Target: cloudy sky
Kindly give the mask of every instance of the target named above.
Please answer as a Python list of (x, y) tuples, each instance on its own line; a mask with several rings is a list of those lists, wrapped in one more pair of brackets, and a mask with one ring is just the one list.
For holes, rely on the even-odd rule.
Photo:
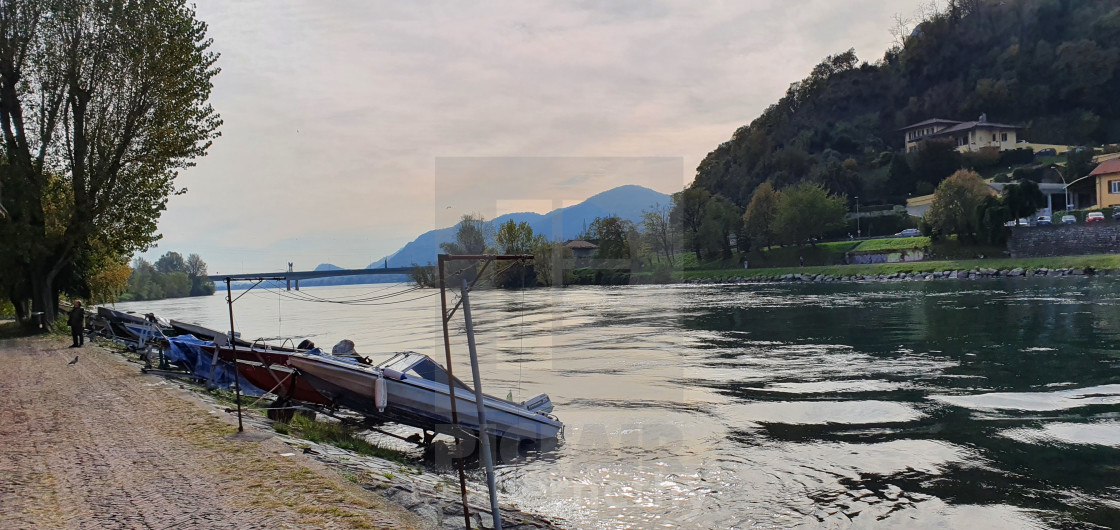
[[(170, 250), (201, 254), (213, 273), (280, 271), (292, 260), (300, 271), (324, 262), (357, 269), (389, 254), (422, 233), (467, 212), (484, 212), (489, 217), (514, 210), (548, 211), (623, 184), (638, 184), (671, 194), (692, 180), (698, 161), (778, 98), (825, 56), (854, 47), (861, 59), (875, 61), (893, 41), (889, 31), (894, 14), (913, 15), (920, 0), (743, 0), (736, 2), (632, 1), (509, 2), (197, 0), (197, 10), (222, 58), (211, 101), (226, 122), (209, 154), (178, 178), (189, 193), (171, 198), (159, 228), (164, 237), (148, 258)], [(480, 164), (446, 163), (477, 157), (496, 165), (509, 158), (505, 172), (460, 171)], [(568, 163), (529, 163), (532, 156)]]

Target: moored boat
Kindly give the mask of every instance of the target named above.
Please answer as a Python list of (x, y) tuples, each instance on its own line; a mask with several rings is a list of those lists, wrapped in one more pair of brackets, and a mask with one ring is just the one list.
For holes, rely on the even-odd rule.
[(105, 330), (110, 336), (124, 341), (134, 346), (143, 346), (149, 342), (170, 336), (174, 336), (176, 333), (169, 323), (151, 313), (140, 315), (135, 313), (118, 311), (101, 306), (97, 310), (97, 318), (104, 322)]
[[(176, 333), (180, 335), (187, 334), (192, 335), (200, 339), (215, 342), (213, 343), (223, 345), (228, 342), (228, 332), (215, 330), (199, 325), (171, 319), (168, 323)], [(251, 346), (249, 342), (240, 339), (240, 333), (236, 333), (234, 342), (239, 346)]]
[(203, 346), (202, 349), (212, 355), (216, 347), (220, 360), (235, 364), (239, 374), (256, 387), (263, 389), (282, 398), (320, 405), (328, 406), (332, 405), (332, 401), (318, 392), (307, 380), (288, 365), (288, 358), (293, 352), (289, 350), (281, 350), (256, 346), (247, 348), (237, 348), (209, 346)]
[[(426, 355), (404, 351), (375, 366), (368, 366), (329, 357), (295, 353), (289, 357), (288, 364), (298, 369), (319, 393), (336, 403), (364, 414), (373, 419), (396, 422), (434, 432), (455, 435), (451, 414), (450, 384), (454, 384), (456, 408), (460, 427), (478, 434), (480, 429), (473, 390), (457, 379), (450, 380), (445, 369)], [(488, 395), (484, 397), (487, 419), (486, 432), (495, 437), (520, 441), (538, 442), (557, 438), (564, 424), (548, 414), (553, 409), (547, 395), (542, 394), (521, 404)], [(379, 387), (384, 393), (378, 397)]]

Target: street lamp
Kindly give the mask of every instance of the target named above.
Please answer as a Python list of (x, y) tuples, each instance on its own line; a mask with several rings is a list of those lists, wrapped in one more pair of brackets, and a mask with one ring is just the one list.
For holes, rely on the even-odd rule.
[(1065, 178), (1063, 172), (1058, 169), (1056, 165), (1051, 165), (1050, 169), (1055, 171), (1059, 176), (1063, 183), (1063, 190), (1065, 198), (1065, 203), (1066, 211), (1072, 211), (1075, 205), (1070, 202), (1070, 197), (1068, 187), (1069, 184), (1067, 183)]
[(861, 237), (860, 221), (859, 210), (859, 197), (855, 195), (857, 222), (857, 238)]

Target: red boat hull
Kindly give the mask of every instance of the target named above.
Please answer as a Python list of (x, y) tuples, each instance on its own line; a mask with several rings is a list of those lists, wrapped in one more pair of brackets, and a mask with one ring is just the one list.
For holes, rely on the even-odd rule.
[[(332, 402), (312, 387), (305, 378), (298, 375), (288, 364), (289, 352), (271, 350), (238, 348), (234, 350), (227, 347), (222, 347), (217, 349), (219, 358), (227, 362), (236, 362), (238, 373), (251, 384), (261, 389), (284, 398), (315, 404), (330, 406)], [(215, 347), (203, 347), (212, 356)]]
[[(284, 398), (310, 403), (328, 406), (332, 404), (330, 400), (325, 397), (313, 388), (304, 377), (298, 376), (293, 369), (276, 365), (266, 367), (256, 362), (240, 361), (237, 365), (238, 371), (248, 382), (259, 388)], [(279, 378), (280, 384), (276, 383)]]

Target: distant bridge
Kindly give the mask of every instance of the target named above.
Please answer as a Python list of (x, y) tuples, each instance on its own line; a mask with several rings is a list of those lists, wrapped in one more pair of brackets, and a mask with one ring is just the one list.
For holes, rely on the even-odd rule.
[(374, 275), (404, 274), (408, 275), (414, 267), (373, 268), (365, 269), (347, 269), (304, 271), (290, 271), (232, 274), (215, 274), (207, 276), (209, 280), (217, 282), (224, 282), (227, 278), (232, 281), (251, 281), (262, 280), (285, 281), (289, 290), (290, 290), (294, 281), (296, 290), (299, 290), (299, 280), (329, 277)]

